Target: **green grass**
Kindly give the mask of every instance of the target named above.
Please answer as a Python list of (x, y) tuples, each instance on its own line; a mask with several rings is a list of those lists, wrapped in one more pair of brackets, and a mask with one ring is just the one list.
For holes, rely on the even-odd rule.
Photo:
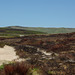
[(37, 68), (33, 68), (34, 71), (40, 70)]
[(1, 71), (4, 67), (4, 65), (1, 65), (0, 68)]

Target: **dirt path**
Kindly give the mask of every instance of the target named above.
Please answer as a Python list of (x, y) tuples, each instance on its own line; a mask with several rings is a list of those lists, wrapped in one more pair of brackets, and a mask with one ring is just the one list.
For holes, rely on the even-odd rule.
[(3, 62), (4, 63), (8, 61), (11, 61), (15, 59), (19, 58), (19, 56), (17, 56), (14, 48), (10, 46), (6, 45), (5, 44), (4, 48), (0, 48), (0, 66)]

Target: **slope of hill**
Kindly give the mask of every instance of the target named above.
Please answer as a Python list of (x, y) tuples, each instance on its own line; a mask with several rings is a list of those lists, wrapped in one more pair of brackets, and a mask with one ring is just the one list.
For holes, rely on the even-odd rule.
[(6, 28), (0, 28), (0, 36), (14, 36), (23, 35), (36, 34), (46, 34), (43, 32), (38, 31), (28, 30), (16, 29), (17, 28), (12, 29), (14, 28), (10, 28), (4, 27)]
[(49, 34), (62, 33), (66, 33), (75, 32), (75, 28), (49, 28), (37, 27), (27, 27), (15, 26), (10, 26), (7, 28), (18, 29), (27, 30), (31, 30), (36, 31), (45, 32)]

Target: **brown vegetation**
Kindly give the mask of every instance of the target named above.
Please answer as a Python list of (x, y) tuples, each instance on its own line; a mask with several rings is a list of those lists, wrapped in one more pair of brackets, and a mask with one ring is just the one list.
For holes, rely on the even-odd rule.
[[(5, 43), (15, 47), (16, 51), (16, 54), (20, 56), (22, 58), (28, 59), (26, 61), (32, 65), (36, 66), (34, 67), (39, 67), (42, 71), (44, 74), (42, 75), (75, 75), (75, 33), (68, 33), (64, 34), (60, 34), (44, 35), (35, 35), (27, 36), (19, 38), (15, 38), (11, 39), (12, 38), (1, 40), (0, 41), (1, 42), (7, 42)], [(19, 75), (25, 75), (25, 74), (29, 69), (31, 67), (27, 68), (26, 67), (23, 62), (22, 64), (10, 65), (7, 66), (7, 64), (4, 68), (6, 74), (10, 69), (11, 71), (10, 70), (11, 74), (13, 71), (13, 74), (16, 70), (17, 74), (19, 71)], [(55, 54), (51, 55), (53, 54), (49, 55), (46, 55), (41, 52), (42, 50), (50, 53), (51, 52)], [(40, 51), (37, 51), (38, 47)], [(15, 70), (14, 68), (15, 66)]]

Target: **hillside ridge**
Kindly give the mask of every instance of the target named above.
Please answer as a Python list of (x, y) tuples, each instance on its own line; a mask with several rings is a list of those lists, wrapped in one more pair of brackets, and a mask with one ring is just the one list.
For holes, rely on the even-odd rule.
[(75, 32), (75, 28), (63, 28), (65, 27), (55, 28), (56, 27), (52, 28), (54, 27), (50, 28), (40, 27), (29, 27), (17, 26), (10, 26), (6, 28), (18, 29), (27, 30), (29, 30), (35, 31), (44, 32), (49, 34), (53, 34), (58, 33), (56, 34), (61, 33), (68, 33)]

